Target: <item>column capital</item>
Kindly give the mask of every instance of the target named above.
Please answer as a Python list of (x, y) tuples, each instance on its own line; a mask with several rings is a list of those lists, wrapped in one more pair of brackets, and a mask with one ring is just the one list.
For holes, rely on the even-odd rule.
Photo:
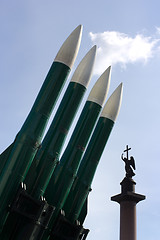
[(121, 203), (123, 201), (132, 201), (136, 203), (138, 203), (140, 201), (144, 200), (146, 197), (143, 195), (132, 192), (131, 192), (127, 191), (129, 192), (119, 194), (111, 197), (111, 200), (116, 202)]
[(136, 182), (131, 178), (129, 178), (125, 177), (120, 184), (121, 186), (121, 193), (112, 197), (111, 198), (112, 201), (117, 201), (115, 202), (121, 203), (123, 201), (132, 201), (136, 203), (138, 203), (140, 201), (144, 200), (146, 197), (143, 195), (135, 193), (135, 188)]

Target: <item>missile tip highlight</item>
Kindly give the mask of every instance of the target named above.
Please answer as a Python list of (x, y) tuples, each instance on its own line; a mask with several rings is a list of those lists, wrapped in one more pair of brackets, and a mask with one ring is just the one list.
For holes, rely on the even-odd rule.
[(111, 66), (109, 66), (98, 79), (94, 86), (93, 87), (89, 95), (87, 100), (90, 101), (91, 101), (95, 102), (101, 106), (103, 106), (104, 103), (106, 99), (108, 92), (110, 84), (111, 68)]
[(96, 52), (97, 49), (97, 45), (95, 45), (90, 49), (95, 49)]
[(96, 52), (97, 48), (96, 45), (90, 49), (81, 61), (75, 71), (72, 77), (71, 82), (77, 82), (81, 84), (82, 85), (87, 88), (88, 85), (90, 81), (92, 75), (94, 63), (95, 62)]
[(56, 62), (60, 62), (66, 65), (71, 69), (73, 66), (75, 60), (77, 56), (80, 45), (82, 35), (82, 31), (83, 27), (84, 26), (80, 25), (79, 26), (72, 31), (72, 32), (64, 42), (57, 54), (54, 60)]
[(119, 85), (112, 94), (106, 103), (102, 111), (101, 116), (102, 117), (108, 118), (112, 120), (114, 122), (115, 122), (119, 112), (121, 104), (122, 99), (123, 87), (123, 83), (120, 83)]

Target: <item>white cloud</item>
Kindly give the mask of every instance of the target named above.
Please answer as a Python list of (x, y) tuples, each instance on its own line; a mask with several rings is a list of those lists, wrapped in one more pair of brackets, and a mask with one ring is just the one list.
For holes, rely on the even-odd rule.
[(142, 35), (138, 34), (133, 38), (129, 36), (126, 34), (114, 31), (105, 31), (107, 32), (99, 33), (94, 33), (90, 32), (89, 35), (93, 44), (96, 44), (98, 48), (95, 69), (95, 74), (100, 74), (110, 65), (121, 64), (122, 67), (126, 67), (126, 64), (130, 63), (134, 63), (138, 61), (140, 61), (144, 63), (146, 63), (149, 58), (153, 57), (154, 53), (154, 48), (156, 44), (160, 39), (154, 39), (150, 37), (146, 37)]

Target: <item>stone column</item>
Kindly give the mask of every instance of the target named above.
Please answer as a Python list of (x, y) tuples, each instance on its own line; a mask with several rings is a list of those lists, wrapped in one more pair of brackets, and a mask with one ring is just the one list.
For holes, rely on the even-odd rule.
[(120, 205), (120, 240), (135, 240), (137, 239), (136, 220), (136, 204), (140, 201), (145, 199), (145, 197), (146, 196), (135, 193), (135, 183), (132, 178), (125, 177), (121, 183), (121, 194), (111, 197), (111, 200), (114, 201), (118, 202)]

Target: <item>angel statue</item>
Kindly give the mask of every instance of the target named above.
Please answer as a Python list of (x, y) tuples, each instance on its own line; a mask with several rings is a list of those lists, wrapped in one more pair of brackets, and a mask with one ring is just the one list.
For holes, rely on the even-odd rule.
[(131, 177), (135, 176), (135, 174), (133, 170), (134, 168), (134, 170), (136, 169), (135, 166), (135, 161), (132, 155), (130, 158), (130, 161), (128, 158), (128, 150), (132, 149), (130, 147), (129, 149), (127, 144), (127, 148), (124, 152), (127, 152), (127, 157), (124, 157), (122, 152), (121, 158), (125, 163), (126, 177), (129, 178), (133, 178)]

